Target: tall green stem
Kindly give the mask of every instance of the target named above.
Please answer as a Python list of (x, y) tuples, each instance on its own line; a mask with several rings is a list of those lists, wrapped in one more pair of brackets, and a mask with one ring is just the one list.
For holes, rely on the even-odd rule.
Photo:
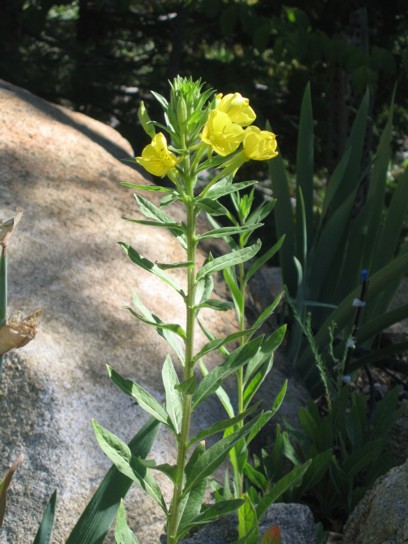
[[(241, 306), (239, 310), (239, 331), (243, 331), (245, 328), (245, 291), (246, 287), (244, 266), (241, 262), (239, 265), (239, 278), (238, 278), (241, 295)], [(237, 415), (241, 414), (244, 410), (244, 402), (243, 398), (244, 388), (244, 372), (242, 367), (238, 369), (236, 377), (237, 379)], [(234, 470), (235, 492), (236, 498), (240, 498), (244, 492), (243, 485), (243, 474), (238, 470)], [(241, 336), (240, 343), (242, 346), (245, 342), (245, 338)], [(243, 426), (244, 422), (240, 421), (237, 425), (239, 427)], [(239, 448), (240, 444), (236, 447)]]
[[(184, 381), (188, 380), (193, 376), (194, 368), (193, 355), (194, 357), (194, 333), (196, 312), (195, 306), (196, 273), (195, 268), (197, 241), (195, 232), (196, 212), (191, 189), (188, 201), (185, 202), (187, 213), (187, 260), (193, 264), (188, 268), (186, 304), (186, 329), (185, 352)], [(167, 528), (167, 544), (178, 544), (177, 533), (181, 517), (180, 506), (184, 483), (184, 477), (192, 409), (192, 402), (191, 395), (183, 393), (181, 434), (179, 435), (178, 444), (177, 467), (176, 477)]]
[[(6, 246), (1, 244), (0, 263), (0, 327), (2, 327), (6, 324), (7, 310), (7, 265)], [(3, 355), (0, 355), (0, 378), (1, 380), (2, 370)]]

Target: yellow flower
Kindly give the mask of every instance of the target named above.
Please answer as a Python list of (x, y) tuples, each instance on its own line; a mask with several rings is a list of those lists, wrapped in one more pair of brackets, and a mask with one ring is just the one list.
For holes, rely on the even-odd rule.
[(262, 131), (257, 127), (248, 127), (245, 132), (243, 143), (243, 153), (248, 159), (257, 160), (268, 160), (273, 158), (278, 155), (276, 137), (274, 133), (267, 131)]
[(156, 176), (163, 177), (175, 166), (180, 162), (181, 158), (177, 158), (173, 153), (168, 150), (166, 139), (162, 133), (158, 133), (153, 137), (152, 142), (143, 149), (142, 156), (136, 158), (136, 162), (145, 168), (150, 173)]
[(200, 136), (202, 141), (210, 145), (216, 153), (222, 156), (226, 156), (232, 153), (238, 148), (244, 137), (244, 131), (242, 127), (232, 122), (229, 115), (217, 109), (210, 111), (207, 122)]
[(230, 118), (232, 122), (244, 127), (245, 127), (253, 123), (256, 118), (256, 114), (249, 105), (249, 99), (242, 97), (240, 93), (231, 93), (224, 96), (222, 94), (218, 94), (216, 98), (217, 100), (217, 109), (227, 114)]

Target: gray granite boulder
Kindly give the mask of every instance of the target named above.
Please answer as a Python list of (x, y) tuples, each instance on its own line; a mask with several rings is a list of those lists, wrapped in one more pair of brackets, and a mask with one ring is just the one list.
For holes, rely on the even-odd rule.
[(344, 529), (344, 544), (408, 544), (408, 460), (402, 465), (394, 468), (377, 480), (372, 489), (367, 493), (354, 510), (348, 520)]

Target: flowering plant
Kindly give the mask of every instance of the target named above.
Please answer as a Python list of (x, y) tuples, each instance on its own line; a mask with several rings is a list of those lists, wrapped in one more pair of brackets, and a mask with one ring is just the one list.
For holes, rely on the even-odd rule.
[[(147, 309), (136, 294), (133, 299), (134, 308), (129, 308), (134, 317), (154, 327), (167, 342), (178, 360), (182, 373), (181, 381), (170, 354), (165, 358), (162, 375), (166, 398), (164, 406), (139, 385), (122, 377), (112, 368), (108, 368), (110, 378), (123, 391), (134, 398), (143, 409), (172, 432), (177, 444), (177, 458), (174, 465), (157, 465), (154, 461), (135, 456), (127, 445), (109, 431), (94, 422), (94, 428), (99, 444), (121, 473), (140, 485), (162, 509), (166, 519), (167, 544), (176, 544), (193, 528), (233, 512), (245, 503), (242, 497), (226, 498), (212, 507), (203, 505), (207, 479), (237, 445), (250, 443), (273, 414), (273, 410), (261, 411), (254, 415), (255, 406), (247, 406), (233, 417), (219, 422), (195, 436), (189, 436), (192, 413), (211, 395), (218, 391), (226, 378), (243, 368), (253, 397), (271, 367), (270, 360), (278, 343), (262, 335), (255, 337), (256, 331), (273, 311), (273, 305), (257, 322), (257, 327), (240, 330), (223, 338), (211, 338), (198, 352), (195, 346), (196, 327), (200, 310), (207, 307), (215, 311), (225, 311), (234, 306), (229, 302), (211, 298), (214, 274), (253, 259), (260, 250), (260, 241), (215, 258), (210, 254), (200, 269), (196, 262), (197, 247), (201, 240), (251, 233), (262, 224), (237, 224), (212, 228), (201, 234), (195, 230), (198, 214), (206, 213), (210, 216), (228, 215), (228, 210), (218, 201), (222, 196), (234, 194), (254, 185), (255, 181), (233, 183), (233, 178), (239, 167), (249, 160), (269, 160), (277, 155), (276, 137), (272, 132), (260, 130), (252, 125), (256, 117), (247, 99), (238, 93), (214, 96), (213, 90), (203, 90), (202, 83), (178, 77), (171, 84), (170, 100), (153, 93), (163, 108), (165, 123), (151, 121), (142, 103), (139, 112), (139, 118), (151, 141), (135, 160), (149, 172), (158, 178), (168, 177), (173, 186), (123, 184), (139, 190), (160, 192), (164, 194), (159, 208), (143, 196), (135, 195), (136, 201), (145, 219), (130, 219), (136, 223), (168, 229), (177, 239), (186, 253), (186, 261), (174, 263), (151, 262), (126, 243), (120, 243), (132, 262), (161, 279), (182, 298), (186, 309), (186, 324), (165, 323)], [(195, 369), (210, 352), (221, 349), (241, 338), (240, 345), (227, 353), (222, 364), (211, 370), (198, 382)], [(117, 520), (117, 534), (120, 542), (138, 542), (127, 526), (124, 506), (121, 504)], [(154, 471), (162, 471), (173, 483), (173, 496), (168, 506), (154, 475)], [(186, 222), (177, 222), (163, 208), (176, 200), (185, 207)], [(173, 267), (186, 270), (187, 290), (182, 289), (167, 271)], [(200, 173), (217, 168), (217, 174), (200, 190), (198, 184)], [(224, 431), (224, 436), (207, 449), (205, 443), (207, 437)]]

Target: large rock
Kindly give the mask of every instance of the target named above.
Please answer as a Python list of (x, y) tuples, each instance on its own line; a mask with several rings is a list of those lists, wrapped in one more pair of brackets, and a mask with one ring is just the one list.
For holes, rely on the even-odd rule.
[(344, 544), (408, 544), (408, 460), (402, 465), (394, 468), (378, 480), (353, 511), (344, 529)]

